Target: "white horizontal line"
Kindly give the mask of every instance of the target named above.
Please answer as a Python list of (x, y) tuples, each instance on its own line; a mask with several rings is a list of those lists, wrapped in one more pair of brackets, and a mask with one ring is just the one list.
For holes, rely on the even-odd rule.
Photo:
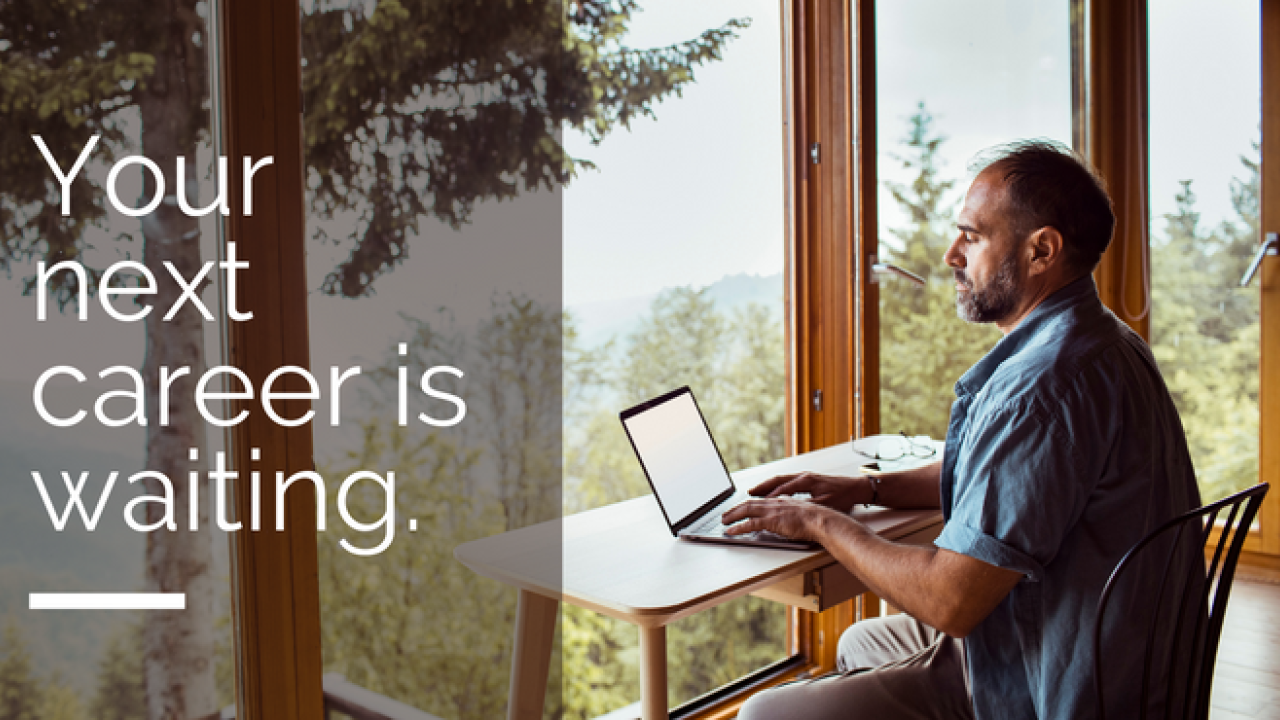
[(185, 610), (185, 593), (103, 593), (79, 592), (77, 593), (29, 593), (29, 609), (34, 610)]

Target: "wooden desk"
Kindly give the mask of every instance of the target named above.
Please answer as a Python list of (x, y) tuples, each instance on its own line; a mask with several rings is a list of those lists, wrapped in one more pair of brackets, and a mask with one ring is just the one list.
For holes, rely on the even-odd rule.
[[(541, 720), (559, 600), (637, 625), (640, 633), (642, 720), (667, 719), (666, 654), (666, 624), (749, 593), (812, 610), (823, 609), (866, 590), (824, 550), (796, 551), (694, 543), (673, 539), (651, 495), (461, 545), (454, 551), (457, 559), (477, 573), (519, 588), (508, 719)], [(851, 474), (869, 459), (856, 456), (848, 443), (733, 473), (736, 485), (749, 488), (775, 475), (803, 471)], [(940, 533), (942, 521), (939, 511), (902, 511), (857, 508), (853, 514), (885, 538), (921, 544), (930, 542)]]

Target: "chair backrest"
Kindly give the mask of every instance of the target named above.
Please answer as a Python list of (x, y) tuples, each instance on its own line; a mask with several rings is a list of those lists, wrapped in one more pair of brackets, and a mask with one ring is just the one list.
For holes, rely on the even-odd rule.
[[(1093, 630), (1094, 676), (1099, 719), (1105, 718), (1104, 681), (1127, 683), (1134, 679), (1104, 674), (1104, 657), (1131, 656), (1139, 647), (1103, 648), (1104, 623), (1121, 624), (1130, 638), (1144, 642), (1138, 718), (1145, 719), (1153, 704), (1167, 718), (1204, 720), (1208, 718), (1211, 683), (1229, 594), (1239, 555), (1269, 485), (1263, 483), (1168, 521), (1139, 541), (1122, 559), (1110, 577), (1100, 597)], [(1159, 590), (1154, 597), (1131, 594), (1129, 608), (1115, 602), (1116, 590), (1122, 583), (1144, 573), (1148, 588), (1158, 583)], [(1131, 717), (1129, 707), (1123, 715)]]

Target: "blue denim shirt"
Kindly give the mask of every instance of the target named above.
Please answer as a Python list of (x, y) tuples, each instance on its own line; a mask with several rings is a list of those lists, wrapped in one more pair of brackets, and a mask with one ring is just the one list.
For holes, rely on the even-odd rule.
[[(965, 640), (977, 720), (1094, 718), (1092, 632), (1097, 601), (1106, 580), (1126, 551), (1159, 523), (1200, 505), (1199, 494), (1179, 417), (1147, 344), (1101, 304), (1092, 277), (1087, 275), (1049, 296), (956, 383), (941, 472), (941, 505), (946, 522), (936, 546), (1024, 574), (1021, 582)], [(1116, 672), (1128, 676), (1132, 665)]]

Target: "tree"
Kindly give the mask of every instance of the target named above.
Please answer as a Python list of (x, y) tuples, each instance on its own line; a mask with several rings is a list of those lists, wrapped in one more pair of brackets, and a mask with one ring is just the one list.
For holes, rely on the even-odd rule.
[(23, 636), (12, 619), (5, 623), (3, 657), (0, 661), (0, 720), (40, 720), (41, 687), (32, 670), (30, 657)]
[(892, 240), (880, 242), (880, 256), (885, 260), (927, 278), (923, 288), (892, 278), (881, 283), (881, 426), (885, 432), (904, 432), (941, 438), (945, 436), (955, 381), (999, 340), (999, 333), (991, 326), (966, 323), (957, 317), (952, 273), (941, 261), (948, 246), (954, 201), (950, 195), (956, 181), (941, 179), (940, 154), (946, 138), (934, 130), (934, 119), (922, 102), (910, 118), (902, 154), (894, 156), (902, 168), (915, 173), (911, 183), (885, 183), (907, 220), (903, 226), (886, 229)]
[[(571, 319), (565, 326), (565, 424), (566, 511), (575, 512), (642, 495), (650, 490), (616, 415), (618, 409), (686, 384), (693, 387), (722, 454), (732, 471), (784, 456), (785, 350), (781, 313), (754, 303), (728, 313), (718, 307), (709, 290), (684, 287), (664, 290), (620, 345), (610, 341), (594, 348), (582, 348)], [(780, 605), (748, 596), (672, 624), (668, 637), (669, 703), (679, 704), (785, 656), (787, 614)], [(633, 702), (639, 691), (637, 634), (630, 625), (575, 607), (566, 607), (562, 616), (565, 717), (584, 720)]]
[(147, 716), (147, 701), (144, 681), (143, 638), (141, 623), (135, 620), (114, 629), (100, 660), (96, 690), (90, 705), (89, 717), (93, 720), (136, 720)]
[[(357, 217), (356, 223), (319, 224), (324, 239), (348, 244), (351, 253), (324, 281), (324, 291), (351, 297), (369, 294), (376, 279), (406, 259), (422, 218), (434, 217), (458, 228), (481, 201), (510, 198), (524, 189), (561, 185), (585, 162), (569, 158), (557, 138), (564, 125), (588, 132), (597, 141), (693, 80), (693, 66), (717, 59), (742, 22), (732, 21), (685, 43), (645, 51), (623, 47), (635, 0), (536, 0), (478, 3), (473, 0), (382, 0), (368, 15), (359, 4), (317, 2), (303, 18), (305, 142), (312, 213), (322, 219)], [(206, 3), (202, 0), (24, 0), (0, 4), (0, 118), (0, 270), (37, 259), (91, 262), (89, 230), (132, 237), (109, 226), (102, 180), (91, 173), (71, 187), (71, 216), (60, 215), (59, 187), (30, 138), (39, 133), (65, 169), (91, 136), (99, 135), (101, 164), (137, 150), (161, 167), (165, 188), (194, 187), (199, 179), (194, 161), (176, 178), (176, 159), (209, 144)], [(205, 533), (150, 533), (146, 553), (146, 585), (155, 590), (187, 592), (187, 611), (155, 616), (144, 629), (149, 718), (189, 718), (215, 710), (212, 551)], [(165, 202), (140, 227), (142, 260), (158, 280), (155, 304), (167, 308), (181, 293), (162, 266), (169, 261), (186, 278), (201, 266), (199, 223)], [(153, 388), (160, 367), (191, 367), (192, 373), (172, 386), (176, 397), (188, 397), (206, 365), (200, 316), (189, 307), (167, 323), (158, 312), (147, 316), (143, 376)], [(175, 407), (168, 427), (147, 426), (146, 467), (172, 477), (204, 469), (187, 461), (187, 449), (205, 447), (205, 429), (193, 407)], [(74, 302), (80, 289), (74, 276), (65, 272), (52, 283), (60, 303)], [(186, 484), (175, 483), (176, 507), (188, 504)], [(89, 266), (87, 293), (95, 291), (102, 271)], [(146, 175), (142, 196), (155, 195), (155, 181)], [(158, 415), (153, 394), (146, 409), (150, 418)], [(154, 479), (145, 490), (160, 494)]]
[[(396, 541), (375, 557), (354, 557), (336, 547), (333, 537), (319, 538), (325, 672), (339, 672), (355, 684), (444, 717), (481, 720), (502, 715), (505, 706), (515, 598), (509, 587), (475, 574), (455, 560), (451, 552), (459, 544), (560, 515), (560, 314), (525, 298), (511, 297), (493, 303), (493, 314), (473, 328), (458, 328), (445, 318), (432, 322), (406, 317), (410, 332), (406, 359), (393, 352), (373, 380), (362, 422), (363, 436), (357, 449), (330, 463), (322, 476), (339, 478), (357, 469), (382, 468), (396, 472)], [(471, 430), (461, 425), (445, 429), (399, 426), (395, 418), (398, 367), (406, 363), (417, 371), (448, 359), (468, 369), (467, 411)], [(349, 510), (357, 518), (377, 518), (385, 510), (386, 496), (374, 485), (352, 491)], [(330, 529), (342, 527), (336, 506), (328, 507)], [(559, 693), (551, 693), (549, 708), (559, 706)]]
[(1245, 178), (1232, 181), (1232, 198), (1235, 217), (1208, 229), (1202, 226), (1191, 181), (1182, 181), (1173, 212), (1165, 214), (1162, 231), (1152, 237), (1152, 349), (1183, 422), (1201, 490), (1207, 500), (1218, 498), (1256, 483), (1258, 464), (1259, 297), (1256, 290), (1236, 287), (1258, 244), (1258, 162), (1242, 156)]
[(40, 720), (82, 720), (85, 716), (83, 704), (77, 691), (68, 685), (60, 674), (56, 673), (43, 684), (39, 712)]

